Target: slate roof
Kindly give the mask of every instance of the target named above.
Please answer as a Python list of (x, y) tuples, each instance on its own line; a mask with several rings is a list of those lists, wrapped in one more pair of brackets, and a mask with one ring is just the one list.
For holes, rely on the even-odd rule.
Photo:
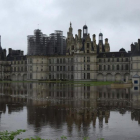
[(118, 57), (122, 57), (123, 54), (123, 57), (130, 57), (131, 55), (131, 53), (123, 52), (105, 52), (103, 53), (99, 53), (97, 57), (98, 58), (102, 58), (106, 57), (107, 58)]
[(8, 61), (21, 60), (27, 60), (26, 55), (20, 55), (18, 56), (14, 55), (16, 56), (12, 55), (14, 56), (7, 56), (6, 60)]

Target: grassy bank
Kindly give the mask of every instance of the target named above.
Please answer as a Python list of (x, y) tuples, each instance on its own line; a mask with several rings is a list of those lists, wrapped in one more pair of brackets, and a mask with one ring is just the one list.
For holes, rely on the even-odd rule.
[(116, 82), (102, 81), (0, 81), (0, 83), (62, 83), (66, 84), (81, 85), (87, 85), (91, 86), (104, 85), (111, 85), (111, 84)]
[[(26, 132), (26, 130), (20, 130), (8, 132), (6, 129), (6, 131), (0, 132), (0, 140), (14, 140), (16, 136), (17, 137), (19, 137), (17, 136), (24, 132)], [(36, 138), (30, 137), (32, 138), (27, 138), (21, 139), (23, 138), (18, 138), (16, 139), (19, 140), (53, 140), (51, 139), (43, 139), (39, 137), (34, 137)], [(68, 138), (65, 136), (60, 136), (62, 137), (55, 139), (58, 140), (65, 140)], [(84, 137), (79, 140), (88, 140), (91, 138), (87, 137)], [(104, 140), (104, 138), (99, 138), (96, 140)]]

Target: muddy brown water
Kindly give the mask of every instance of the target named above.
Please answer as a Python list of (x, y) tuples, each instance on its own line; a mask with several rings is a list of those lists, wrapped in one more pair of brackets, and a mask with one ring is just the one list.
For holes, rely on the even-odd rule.
[(67, 140), (82, 140), (83, 137), (88, 137), (91, 139), (96, 140), (99, 138), (103, 138), (106, 140), (139, 140), (140, 138), (140, 87), (136, 86), (131, 88), (115, 89), (109, 87), (111, 86), (96, 86), (80, 84), (48, 83), (0, 83), (0, 131), (8, 130), (9, 131), (14, 131), (18, 129), (24, 129), (28, 130), (17, 137), (19, 138), (23, 138), (39, 136), (42, 138), (49, 138), (54, 140), (61, 137), (62, 135), (67, 136)]

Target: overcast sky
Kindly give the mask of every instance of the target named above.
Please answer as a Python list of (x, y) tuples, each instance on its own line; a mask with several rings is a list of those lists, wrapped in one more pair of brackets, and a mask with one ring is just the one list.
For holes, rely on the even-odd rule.
[(65, 37), (69, 27), (70, 20), (72, 23), (74, 37), (76, 33), (77, 35), (77, 30), (82, 28), (85, 23), (88, 27), (88, 31), (91, 35), (96, 33), (96, 39), (98, 42), (98, 36), (100, 29), (103, 34), (104, 39), (108, 38), (110, 43), (111, 51), (117, 51), (122, 47), (129, 51), (131, 42), (137, 42), (138, 38), (140, 38), (140, 0), (0, 0), (0, 34), (2, 38), (2, 47), (7, 49), (10, 48), (17, 49), (21, 49), (25, 51), (25, 55), (27, 52), (27, 35), (32, 35), (34, 30), (38, 28), (38, 24), (43, 33), (48, 35), (56, 30), (62, 30)]

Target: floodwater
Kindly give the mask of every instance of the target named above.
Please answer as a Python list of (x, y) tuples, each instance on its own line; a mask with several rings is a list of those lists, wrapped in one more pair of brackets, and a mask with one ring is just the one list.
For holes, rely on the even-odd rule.
[(113, 89), (109, 86), (95, 86), (80, 84), (47, 83), (0, 83), (0, 131), (8, 130), (9, 131), (14, 131), (18, 129), (26, 129), (27, 131), (16, 138), (23, 138), (39, 136), (43, 138), (55, 140), (63, 135), (67, 137), (68, 140), (82, 140), (83, 137), (88, 137), (92, 140), (96, 140), (99, 138), (104, 138), (104, 140), (140, 140), (140, 87), (136, 87), (119, 89)]

